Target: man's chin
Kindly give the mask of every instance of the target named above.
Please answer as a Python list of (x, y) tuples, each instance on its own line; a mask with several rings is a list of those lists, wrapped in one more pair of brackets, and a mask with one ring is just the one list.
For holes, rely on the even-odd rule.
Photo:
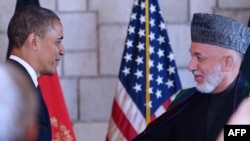
[(211, 93), (214, 89), (210, 87), (206, 87), (203, 85), (196, 85), (196, 89), (200, 92), (206, 94)]
[(46, 71), (46, 72), (41, 75), (44, 75), (53, 76), (56, 72), (56, 70), (51, 70), (53, 71)]
[(50, 72), (46, 75), (48, 75), (52, 76), (56, 74), (56, 71), (52, 71), (54, 72)]

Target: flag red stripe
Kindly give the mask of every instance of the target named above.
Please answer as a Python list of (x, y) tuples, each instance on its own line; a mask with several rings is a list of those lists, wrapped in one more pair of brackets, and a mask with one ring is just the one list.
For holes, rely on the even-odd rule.
[(163, 104), (163, 106), (166, 110), (167, 109), (169, 105), (172, 101), (171, 99), (167, 99)]
[(113, 104), (113, 108), (112, 117), (114, 121), (117, 125), (118, 127), (121, 131), (121, 132), (127, 140), (130, 140), (134, 138), (137, 134), (136, 130), (133, 127), (128, 120), (124, 114), (122, 110), (115, 99)]

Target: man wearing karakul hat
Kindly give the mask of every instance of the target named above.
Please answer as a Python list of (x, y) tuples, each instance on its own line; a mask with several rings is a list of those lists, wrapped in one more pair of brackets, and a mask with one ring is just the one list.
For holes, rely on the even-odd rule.
[(148, 125), (146, 129), (136, 137), (133, 141), (198, 141), (215, 141), (220, 132), (223, 128), (242, 100), (249, 95), (250, 87), (244, 76), (240, 72), (240, 66), (247, 48), (250, 43), (250, 28), (243, 24), (235, 20), (218, 15), (202, 13), (195, 13), (193, 17), (191, 25), (191, 37), (192, 41), (190, 49), (191, 59), (188, 68), (193, 74), (197, 85), (194, 87), (182, 90), (174, 96), (176, 96), (174, 100), (168, 108), (168, 111)]

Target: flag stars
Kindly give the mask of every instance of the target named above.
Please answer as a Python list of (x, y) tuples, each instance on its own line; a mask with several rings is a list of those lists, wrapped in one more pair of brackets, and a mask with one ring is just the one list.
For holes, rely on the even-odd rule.
[(159, 26), (161, 30), (161, 31), (167, 28), (166, 27), (166, 26), (164, 22), (161, 22)]
[(149, 81), (153, 81), (153, 74), (149, 74)]
[(159, 49), (157, 53), (159, 58), (163, 57), (164, 55), (164, 50)]
[(164, 37), (160, 35), (158, 39), (157, 39), (160, 45), (163, 43), (165, 43), (165, 41)]
[(140, 91), (142, 91), (141, 84), (136, 83), (134, 87), (133, 88), (136, 92), (137, 93)]
[(157, 98), (158, 99), (162, 97), (162, 91), (161, 91), (157, 89), (156, 93), (155, 94)]
[(152, 19), (150, 21), (150, 26), (153, 27), (155, 26), (155, 21), (156, 20)]
[(135, 33), (135, 27), (134, 27), (130, 25), (128, 29), (129, 34)]
[(156, 11), (156, 5), (155, 7), (152, 3), (150, 6), (150, 12), (153, 13)]
[(153, 94), (153, 88), (151, 86), (149, 89), (149, 93), (152, 94)]
[(138, 56), (136, 60), (134, 61), (136, 61), (138, 66), (141, 64), (143, 64), (143, 57)]
[(130, 19), (131, 21), (136, 20), (136, 13), (132, 13), (130, 17)]
[(137, 72), (136, 70), (135, 74), (138, 80), (140, 77), (143, 77), (142, 73), (143, 73), (141, 70), (137, 69)]
[(146, 7), (145, 2), (142, 2), (140, 6), (142, 11), (144, 8), (145, 10), (145, 5)]
[(138, 33), (140, 38), (144, 36), (145, 36), (145, 30), (141, 29), (140, 28)]
[(132, 61), (132, 54), (126, 53), (126, 56), (125, 54), (124, 58), (126, 61), (127, 62)]
[(151, 41), (155, 39), (155, 34), (152, 32), (150, 32), (150, 37), (149, 35), (150, 41)]
[(168, 79), (168, 82), (167, 80), (166, 84), (168, 87), (169, 88), (174, 87), (173, 82), (173, 80)]
[(129, 73), (130, 75), (130, 68), (125, 67), (122, 71), (126, 77)]
[(151, 45), (149, 49), (150, 55), (156, 52), (154, 52), (154, 47), (152, 46)]
[(128, 39), (126, 42), (126, 44), (127, 48), (128, 48), (132, 47), (133, 41)]
[[(149, 107), (152, 108), (152, 101), (149, 101), (148, 104)], [(145, 104), (144, 104), (145, 106), (147, 105)]]
[(162, 16), (162, 11), (157, 12)]
[(168, 57), (170, 60), (171, 61), (175, 60), (174, 59), (174, 55), (171, 51), (169, 55), (168, 56)]
[(159, 72), (163, 70), (163, 64), (162, 63), (158, 63), (157, 68)]
[(140, 22), (142, 25), (145, 21), (145, 16), (141, 15), (140, 18)]
[(156, 80), (156, 81), (158, 85), (163, 84), (163, 77), (159, 76), (158, 76)]
[(144, 43), (139, 42), (139, 44), (137, 46), (138, 50), (140, 51), (144, 50)]
[(138, 6), (138, 0), (135, 0), (134, 3), (135, 6)]
[(149, 65), (150, 69), (152, 67), (154, 67), (154, 61), (152, 60), (149, 61)]
[(175, 73), (175, 68), (171, 66), (168, 66), (170, 67), (166, 70), (169, 72), (169, 76), (170, 75)]

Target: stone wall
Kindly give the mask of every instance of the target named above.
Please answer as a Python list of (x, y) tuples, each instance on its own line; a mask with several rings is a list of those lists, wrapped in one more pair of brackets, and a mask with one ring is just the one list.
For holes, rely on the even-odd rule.
[[(66, 103), (74, 128), (78, 141), (101, 141), (105, 139), (116, 83), (121, 60), (122, 50), (123, 52), (127, 28), (132, 7), (133, 0), (40, 0), (41, 6), (54, 10), (61, 18), (64, 28), (64, 38), (63, 43), (66, 50), (66, 55), (64, 56), (58, 69)], [(187, 66), (189, 62), (190, 56), (188, 51), (190, 43), (190, 22), (193, 13), (198, 12), (216, 13), (230, 17), (240, 21), (246, 24), (250, 15), (250, 0), (244, 0), (159, 0), (160, 5), (166, 24), (179, 72), (183, 87), (189, 87), (195, 85), (191, 73), (187, 71)], [(0, 62), (4, 61), (8, 42), (6, 32), (8, 22), (14, 11), (16, 0), (0, 0)]]

